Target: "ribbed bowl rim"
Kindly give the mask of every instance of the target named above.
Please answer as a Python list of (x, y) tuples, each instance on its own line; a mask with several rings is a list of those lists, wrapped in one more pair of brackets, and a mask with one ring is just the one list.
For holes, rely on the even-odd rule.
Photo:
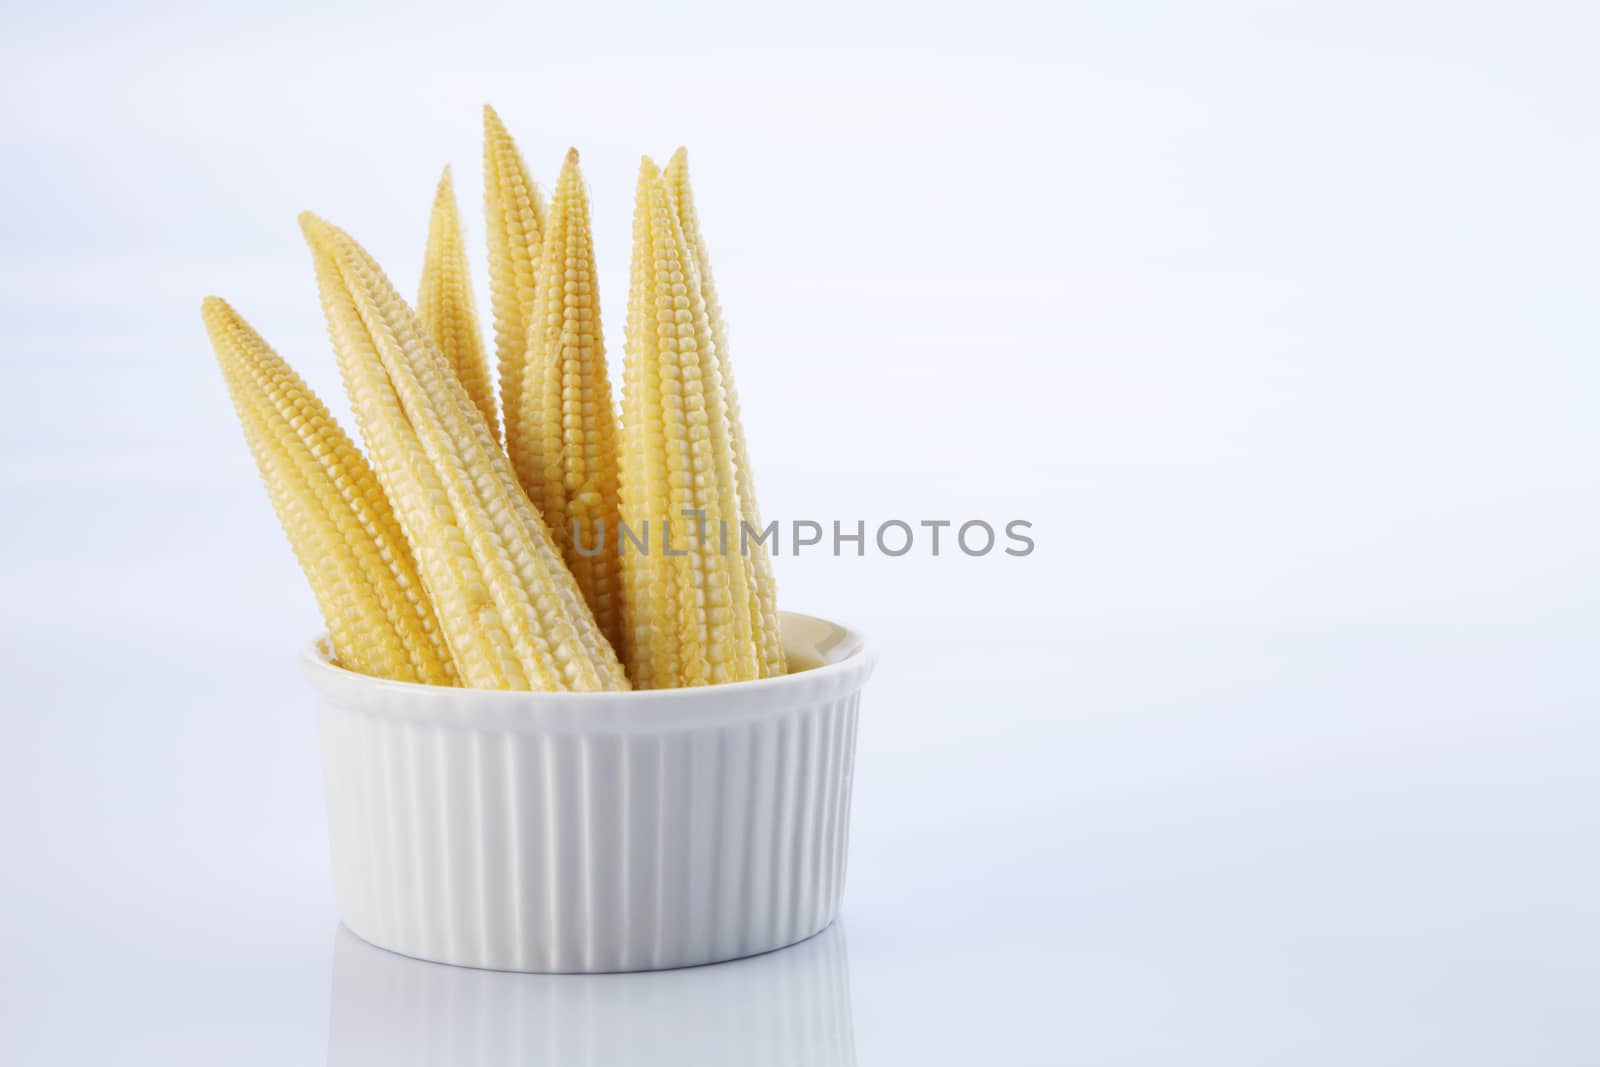
[(536, 692), (452, 688), (377, 678), (347, 670), (330, 661), (324, 633), (304, 646), (299, 657), (303, 672), (325, 705), (370, 716), (470, 730), (584, 734), (673, 730), (762, 719), (847, 696), (861, 689), (876, 665), (877, 651), (859, 631), (817, 615), (780, 611), (786, 632), (790, 626), (824, 628), (830, 637), (823, 664), (775, 678), (694, 688), (608, 692)]

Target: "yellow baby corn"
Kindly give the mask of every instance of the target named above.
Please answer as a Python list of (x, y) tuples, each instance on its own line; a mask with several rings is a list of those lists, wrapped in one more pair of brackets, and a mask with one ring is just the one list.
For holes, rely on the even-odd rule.
[(739, 536), (740, 508), (726, 393), (718, 363), (698, 270), (665, 180), (649, 160), (642, 163), (635, 212), (635, 237), (626, 357), (622, 459), (622, 520), (631, 530), (650, 530), (651, 551), (624, 551), (626, 654), (630, 675), (638, 687), (665, 688), (747, 680), (760, 676), (760, 654), (751, 619), (752, 588), (736, 541), (723, 545), (720, 530)]
[(487, 424), (452, 369), (369, 254), (343, 231), (307, 213), (300, 218), (315, 262), (325, 314), (342, 375), (377, 474), (417, 554), (419, 567), (464, 684), (479, 688), (596, 690), (627, 688), (627, 680), (541, 520), (516, 481)]
[(347, 668), (379, 677), (438, 685), (456, 685), (456, 671), (399, 525), (372, 471), (329, 412), (304, 382), (226, 302), (211, 296), (202, 303), (202, 315), (244, 433), (280, 521), (309, 580), (329, 630), (335, 656)]
[(510, 134), (492, 108), (484, 106), (484, 172), (491, 301), (504, 416), (506, 450), (514, 458), (524, 451), (528, 437), (537, 433), (536, 425), (522, 404), (528, 330), (534, 315), (536, 276), (546, 212), (545, 202)]
[[(763, 531), (729, 354), (727, 335), (689, 180), (686, 148), (679, 147), (671, 158), (663, 175), (685, 236), (694, 256), (727, 405), (730, 440), (739, 497), (741, 520), (754, 535)], [(759, 646), (761, 677), (780, 676), (787, 671), (777, 612), (776, 585), (766, 544), (753, 538), (743, 543), (748, 551), (744, 557), (751, 597), (750, 608), (752, 625)]]
[(499, 437), (499, 421), (495, 394), (489, 375), (470, 282), (470, 272), (450, 170), (446, 167), (439, 183), (432, 210), (416, 313), (429, 335), (457, 373), (473, 403), (485, 417), (493, 436)]
[[(643, 514), (667, 509), (661, 482), (651, 482), (643, 462), (647, 446), (641, 436), (640, 418), (645, 411), (647, 393), (657, 395), (659, 375), (653, 362), (648, 365), (634, 354), (640, 345), (642, 319), (647, 310), (654, 314), (646, 280), (654, 261), (641, 251), (650, 247), (649, 193), (652, 185), (660, 179), (660, 170), (648, 156), (642, 158), (636, 183), (629, 290), (626, 313), (623, 382), (623, 406), (619, 452), (619, 514), (624, 524)], [(650, 581), (654, 576), (643, 561), (628, 562), (626, 553), (641, 550), (618, 539), (618, 549), (622, 556), (623, 604), (623, 641), (617, 649), (635, 689), (655, 688), (653, 672), (656, 644), (669, 645), (675, 632), (651, 630)], [(648, 551), (648, 527), (633, 532), (644, 537)], [(670, 570), (664, 577), (670, 583)]]
[(614, 647), (620, 647), (622, 622), (618, 536), (618, 488), (617, 415), (613, 404), (602, 335), (588, 197), (574, 148), (567, 154), (547, 216), (520, 406), (525, 417), (521, 447), (509, 457), (521, 484), (540, 511), (600, 626)]

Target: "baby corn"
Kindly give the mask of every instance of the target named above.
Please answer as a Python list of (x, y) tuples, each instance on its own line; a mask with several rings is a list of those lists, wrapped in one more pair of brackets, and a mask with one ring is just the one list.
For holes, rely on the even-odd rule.
[(727, 334), (690, 185), (686, 148), (677, 148), (663, 175), (686, 240), (691, 249), (699, 277), (718, 368), (726, 398), (729, 433), (742, 521), (754, 536), (742, 542), (750, 599), (749, 609), (760, 656), (760, 676), (765, 677), (783, 675), (787, 670), (777, 612), (775, 579), (765, 542), (753, 539), (764, 529), (760, 518), (728, 348)]
[(534, 462), (526, 456), (530, 438), (538, 436), (537, 422), (523, 404), (529, 327), (535, 315), (534, 297), (547, 206), (512, 137), (492, 108), (484, 107), (484, 172), (491, 301), (505, 426), (505, 448), (519, 470)]
[(516, 481), (486, 422), (452, 369), (372, 258), (348, 234), (308, 213), (300, 221), (312, 251), (329, 331), (344, 381), (379, 480), (417, 553), (419, 567), (463, 683), (477, 688), (594, 690), (628, 688), (627, 680), (544, 525)]
[(620, 648), (622, 623), (619, 555), (617, 417), (609, 382), (601, 325), (588, 197), (575, 148), (567, 154), (547, 216), (523, 379), (521, 448), (510, 454), (519, 481), (548, 524), (555, 541), (608, 640)]
[(211, 296), (202, 303), (202, 315), (245, 436), (278, 517), (305, 572), (329, 630), (335, 658), (349, 669), (380, 677), (438, 685), (457, 684), (451, 657), (399, 526), (373, 472), (328, 411), (306, 384), (225, 301)]
[(483, 415), (493, 436), (499, 436), (499, 422), (494, 390), (491, 384), (470, 282), (470, 272), (450, 170), (446, 166), (438, 186), (432, 212), (417, 305), (417, 317), (456, 373), (474, 404)]
[(484, 184), (495, 373), (477, 319), (462, 225), (449, 166), (435, 193), (415, 311), (404, 302), (373, 258), (343, 230), (307, 212), (301, 216), (333, 348), (366, 451), (364, 456), (302, 381), (226, 303), (208, 297), (202, 312), (246, 438), (283, 527), (310, 582), (338, 662), (364, 674), (438, 685), (567, 691), (686, 687), (773, 677), (787, 672), (766, 529), (760, 518), (724, 320), (682, 147), (663, 171), (646, 157), (636, 182), (620, 420), (613, 400), (601, 323), (591, 206), (575, 149), (568, 151), (548, 205), (500, 117), (484, 107)]
[(626, 353), (622, 456), (622, 518), (625, 526), (663, 540), (648, 552), (624, 552), (625, 659), (636, 687), (665, 688), (748, 680), (761, 676), (760, 652), (751, 617), (752, 583), (736, 544), (722, 545), (721, 530), (737, 538), (741, 516), (727, 393), (718, 362), (694, 251), (686, 239), (669, 186), (649, 159), (642, 162), (636, 198), (633, 259)]

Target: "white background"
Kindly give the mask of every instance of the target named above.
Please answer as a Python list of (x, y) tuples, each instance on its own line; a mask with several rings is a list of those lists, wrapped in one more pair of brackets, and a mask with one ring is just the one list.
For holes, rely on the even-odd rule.
[[(516, 4), (497, 12), (436, 5), (52, 5), (9, 14), (0, 52), (0, 357), (0, 708), (0, 1060), (10, 1063), (409, 1063), (439, 1052), (404, 1029), (477, 1044), (434, 1062), (754, 1062), (763, 1054), (718, 1043), (750, 988), (792, 1029), (793, 973), (847, 1009), (832, 1063), (1595, 1064), (1600, 960), (1595, 624), (1600, 373), (1596, 16), (1584, 4), (1228, 3), (669, 6), (667, 10)], [(385, 998), (395, 984), (455, 981), (343, 939), (332, 907), (311, 702), (292, 661), (317, 616), (244, 450), (198, 319), (202, 295), (225, 295), (343, 411), (295, 213), (314, 208), (364, 240), (406, 292), (414, 288), (437, 171), (452, 162), (481, 265), (479, 106), (494, 102), (544, 182), (577, 144), (594, 196), (608, 340), (620, 363), (631, 189), (638, 157), (687, 143), (725, 307), (764, 510), (775, 518), (1032, 520), (1032, 557), (781, 558), (782, 603), (867, 628), (884, 654), (863, 706), (850, 885), (826, 966), (751, 960), (733, 978), (459, 980), (452, 997)]]

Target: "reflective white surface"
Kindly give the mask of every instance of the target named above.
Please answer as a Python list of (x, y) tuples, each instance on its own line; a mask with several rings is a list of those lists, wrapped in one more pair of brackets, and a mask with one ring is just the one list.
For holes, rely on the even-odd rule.
[(531, 975), (442, 966), (402, 957), (369, 945), (341, 926), (335, 938), (327, 1063), (332, 1067), (404, 1067), (427, 1064), (549, 1063), (582, 1067), (643, 1062), (726, 1067), (789, 1063), (820, 1067), (856, 1065), (846, 940), (842, 922), (791, 948), (724, 964), (666, 972), (602, 975)]
[[(1591, 1066), (1600, 1060), (1600, 791), (1595, 609), (1600, 602), (1600, 327), (1597, 9), (1574, 4), (952, 3), (675, 4), (643, 9), (376, 5), (274, 5), (33, 5), (0, 33), (0, 560), (0, 1064), (318, 1065), (360, 1043), (343, 1022), (369, 1010), (425, 1051), (436, 984), (463, 1033), (527, 1037), (526, 1063), (550, 1049), (496, 1013), (531, 988), (360, 955), (337, 942), (311, 697), (293, 663), (316, 612), (256, 482), (198, 323), (202, 295), (226, 295), (343, 411), (295, 213), (316, 209), (366, 241), (405, 291), (415, 282), (437, 170), (451, 161), (475, 248), (478, 106), (493, 100), (545, 178), (576, 141), (592, 186), (608, 349), (619, 354), (636, 156), (687, 142), (729, 326), (764, 514), (786, 520), (1030, 518), (1039, 549), (1028, 558), (782, 556), (775, 564), (784, 606), (857, 622), (883, 649), (861, 711), (851, 860), (842, 906), (850, 1048), (859, 1065)], [(586, 1005), (560, 1035), (643, 1065), (725, 1054), (747, 1021), (780, 1026), (795, 1001), (774, 995), (806, 956), (661, 976), (623, 1012), (572, 985), (527, 1009)], [(837, 993), (806, 995), (803, 1018), (846, 1017)]]
[[(72, 679), (77, 651), (34, 640), (7, 722), (0, 1060), (9, 1063), (289, 1064), (402, 1053), (399, 1062), (557, 1063), (590, 1047), (622, 1062), (687, 1064), (749, 1054), (748, 1063), (798, 1064), (807, 1041), (862, 1063), (1588, 1064), (1595, 1049), (1591, 1019), (1600, 955), (1595, 919), (1594, 687), (1572, 674), (1580, 646), (1548, 629), (1520, 636), (1442, 624), (1427, 636), (1390, 626), (1363, 635), (1309, 628), (1080, 633), (972, 647), (904, 637), (886, 642), (876, 701), (863, 707), (855, 829), (841, 929), (816, 943), (738, 964), (648, 976), (649, 982), (518, 980), (389, 957), (335, 933), (310, 702), (287, 654), (279, 671), (261, 671), (262, 649), (208, 647), (198, 672), (259, 671), (251, 689), (218, 697), (149, 667), (158, 645), (131, 641), (103, 658), (124, 685)], [(417, 1059), (448, 1045), (459, 1059)], [(549, 1012), (560, 1026), (527, 1028)]]

